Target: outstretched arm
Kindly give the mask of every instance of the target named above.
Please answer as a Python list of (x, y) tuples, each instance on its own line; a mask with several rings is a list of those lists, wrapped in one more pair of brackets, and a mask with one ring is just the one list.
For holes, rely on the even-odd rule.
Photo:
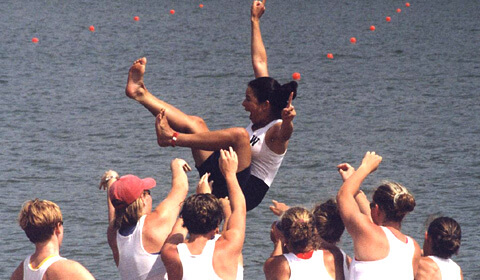
[(290, 138), (293, 133), (293, 119), (295, 118), (296, 114), (295, 108), (292, 104), (294, 94), (295, 93), (291, 92), (288, 101), (287, 106), (283, 109), (281, 114), (282, 122), (275, 125), (268, 130), (266, 134), (266, 142), (268, 147), (274, 152), (278, 154), (283, 154), (286, 150), (288, 146), (288, 142)]
[(243, 245), (245, 234), (246, 212), (246, 205), (245, 198), (237, 180), (236, 174), (238, 166), (238, 159), (236, 153), (231, 146), (228, 150), (220, 150), (219, 167), (226, 180), (230, 203), (231, 209), (231, 213), (230, 218), (227, 224), (225, 234), (222, 236), (227, 240), (232, 242), (240, 254)]
[(100, 184), (99, 189), (105, 189), (107, 192), (107, 196), (108, 218), (109, 224), (107, 230), (107, 237), (108, 243), (112, 251), (113, 257), (117, 267), (119, 263), (119, 253), (116, 241), (116, 231), (114, 227), (115, 217), (115, 209), (112, 204), (109, 195), (108, 196), (110, 186), (116, 181), (119, 177), (118, 173), (112, 170), (108, 170), (102, 176)]
[(176, 221), (181, 208), (181, 204), (184, 200), (188, 192), (188, 178), (186, 172), (192, 170), (185, 160), (177, 158), (171, 161), (172, 182), (172, 186), (170, 191), (166, 198), (159, 204), (151, 214), (146, 217), (150, 220), (155, 228), (160, 228), (168, 230), (169, 233)]
[(263, 77), (267, 77), (269, 76), (268, 72), (267, 55), (263, 41), (260, 28), (260, 19), (265, 11), (265, 4), (266, 0), (260, 1), (255, 0), (252, 4), (251, 11), (251, 52), (252, 64), (255, 76), (255, 78)]
[(337, 195), (337, 201), (341, 217), (344, 222), (345, 226), (352, 237), (355, 247), (355, 251), (357, 254), (357, 246), (364, 246), (375, 233), (376, 231), (374, 225), (371, 221), (370, 217), (362, 213), (359, 206), (355, 200), (355, 196), (358, 192), (361, 185), (365, 178), (371, 173), (376, 170), (382, 159), (382, 157), (372, 152), (367, 152), (365, 155), (359, 168), (350, 176), (345, 181), (341, 187)]
[[(362, 190), (359, 190), (355, 196), (355, 200), (359, 208), (361, 213), (365, 214), (367, 216), (371, 219), (371, 214), (370, 203)], [(344, 182), (355, 172), (355, 168), (350, 165), (351, 164), (346, 163), (342, 163), (337, 166), (339, 174), (341, 175), (343, 182)]]
[(283, 251), (284, 245), (283, 240), (284, 238), (277, 226), (277, 222), (274, 222), (271, 227), (270, 236), (272, 243), (273, 241), (274, 246), (273, 250), (269, 258), (265, 261), (264, 266), (264, 273), (267, 280), (273, 279), (277, 280), (282, 279), (290, 279), (290, 268), (286, 259), (283, 255), (284, 253), (288, 253)]
[(290, 207), (284, 203), (276, 201), (277, 200), (272, 200), (273, 205), (269, 206), (269, 208), (273, 213), (273, 214), (277, 216), (281, 216), (284, 212), (288, 210)]

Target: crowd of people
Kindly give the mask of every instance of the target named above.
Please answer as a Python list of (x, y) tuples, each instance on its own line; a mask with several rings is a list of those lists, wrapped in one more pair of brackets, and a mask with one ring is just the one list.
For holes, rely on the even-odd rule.
[[(172, 176), (171, 191), (154, 209), (150, 190), (157, 185), (153, 178), (140, 178), (131, 174), (121, 176), (113, 170), (105, 171), (99, 186), (107, 192), (108, 219), (107, 240), (121, 279), (243, 279), (243, 260), (242, 249), (245, 241), (246, 213), (258, 206), (271, 186), (288, 148), (296, 112), (292, 102), (297, 94), (297, 83), (293, 81), (282, 85), (269, 76), (266, 52), (260, 29), (260, 19), (265, 11), (265, 0), (253, 2), (251, 9), (251, 55), (255, 78), (248, 83), (242, 105), (250, 114), (250, 123), (246, 129), (237, 127), (211, 131), (201, 117), (186, 114), (148, 91), (143, 81), (147, 60), (143, 58), (136, 60), (129, 71), (126, 89), (127, 96), (141, 104), (154, 115), (158, 146), (190, 147), (200, 178), (194, 194), (187, 197), (189, 190), (187, 172), (192, 170), (184, 159), (173, 159), (170, 164)], [(385, 182), (375, 190), (371, 202), (360, 189), (364, 179), (377, 169), (382, 159), (376, 152), (367, 152), (357, 170), (346, 162), (336, 166), (343, 181), (336, 197), (309, 209), (274, 201), (270, 209), (280, 219), (272, 224), (270, 231), (273, 250), (263, 267), (265, 279), (463, 279), (461, 268), (450, 258), (460, 250), (461, 228), (453, 218), (440, 217), (431, 222), (426, 233), (422, 250), (416, 241), (401, 231), (402, 219), (415, 208), (415, 199), (408, 189), (396, 182)], [(13, 273), (11, 279), (94, 279), (91, 273), (79, 263), (62, 257), (59, 252), (63, 237), (63, 223), (61, 211), (54, 202), (37, 199), (25, 202), (19, 214), (19, 223), (36, 250), (22, 262)], [(352, 239), (354, 255), (350, 257), (337, 245), (346, 228)]]

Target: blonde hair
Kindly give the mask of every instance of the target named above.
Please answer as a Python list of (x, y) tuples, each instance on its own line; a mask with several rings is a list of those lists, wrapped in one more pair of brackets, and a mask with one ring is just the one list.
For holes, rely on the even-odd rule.
[(115, 218), (113, 227), (117, 230), (120, 229), (124, 229), (130, 226), (136, 225), (136, 224), (143, 214), (144, 205), (142, 199), (141, 195), (139, 198), (125, 208), (115, 208)]
[(293, 207), (289, 209), (282, 215), (279, 226), (286, 240), (286, 243), (290, 245), (294, 253), (304, 252), (309, 249), (316, 249), (318, 242), (318, 236), (316, 232), (315, 223), (312, 213), (307, 209), (300, 207)]
[(61, 211), (58, 205), (53, 202), (46, 200), (41, 200), (37, 199), (27, 201), (23, 204), (18, 216), (18, 222), (20, 226), (24, 231), (31, 242), (36, 243), (47, 241), (54, 233), (55, 228), (60, 224), (63, 224), (63, 220)]
[(405, 215), (410, 212), (415, 208), (416, 204), (415, 200), (413, 196), (405, 187), (398, 183), (394, 182), (385, 182), (380, 186), (378, 187), (373, 196), (373, 202), (378, 205), (379, 205), (380, 209), (384, 211), (386, 215), (386, 219), (389, 221), (401, 222)]

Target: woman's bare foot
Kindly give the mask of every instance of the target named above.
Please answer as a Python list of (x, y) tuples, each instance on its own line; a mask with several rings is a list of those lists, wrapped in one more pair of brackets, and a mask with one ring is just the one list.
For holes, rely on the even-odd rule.
[(157, 142), (160, 147), (163, 147), (172, 146), (172, 139), (174, 131), (173, 130), (169, 125), (165, 113), (165, 109), (161, 109), (159, 114), (156, 117), (156, 123), (155, 123), (157, 138)]
[(138, 101), (144, 96), (147, 90), (144, 84), (143, 78), (144, 76), (147, 59), (144, 57), (135, 61), (131, 67), (130, 66), (129, 73), (127, 83), (125, 91), (127, 96)]

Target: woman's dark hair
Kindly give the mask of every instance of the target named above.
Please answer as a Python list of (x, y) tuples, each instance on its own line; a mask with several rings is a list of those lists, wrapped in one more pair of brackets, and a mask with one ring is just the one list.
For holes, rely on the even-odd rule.
[(453, 254), (457, 254), (461, 243), (461, 230), (460, 226), (454, 219), (447, 217), (440, 217), (431, 222), (427, 232), (432, 244), (432, 251), (433, 255), (446, 259), (451, 257)]
[(405, 187), (398, 183), (394, 182), (385, 182), (375, 190), (373, 197), (373, 202), (378, 205), (380, 209), (384, 211), (386, 215), (386, 219), (389, 221), (401, 222), (405, 215), (413, 210), (416, 204), (414, 198)]
[(316, 206), (313, 211), (313, 214), (317, 231), (321, 238), (327, 242), (334, 244), (340, 241), (340, 237), (341, 237), (345, 229), (345, 227), (340, 215), (336, 201), (334, 199), (330, 199), (325, 202)]
[(195, 194), (190, 196), (184, 201), (182, 209), (180, 213), (183, 219), (183, 226), (188, 229), (189, 233), (198, 234), (205, 234), (217, 228), (223, 220), (223, 210), (220, 202), (213, 194)]
[(318, 236), (316, 232), (313, 216), (311, 212), (304, 208), (300, 207), (292, 207), (285, 212), (282, 216), (279, 227), (287, 242), (291, 247), (294, 253), (300, 253), (304, 252), (308, 249), (316, 249), (319, 243), (317, 239)]
[(295, 99), (297, 92), (298, 83), (294, 81), (281, 85), (274, 79), (270, 77), (261, 77), (256, 79), (249, 82), (247, 86), (251, 88), (257, 99), (261, 103), (268, 101), (272, 106), (272, 113), (276, 119), (280, 119), (282, 110), (287, 106), (289, 97), (291, 92), (294, 92), (293, 98)]

